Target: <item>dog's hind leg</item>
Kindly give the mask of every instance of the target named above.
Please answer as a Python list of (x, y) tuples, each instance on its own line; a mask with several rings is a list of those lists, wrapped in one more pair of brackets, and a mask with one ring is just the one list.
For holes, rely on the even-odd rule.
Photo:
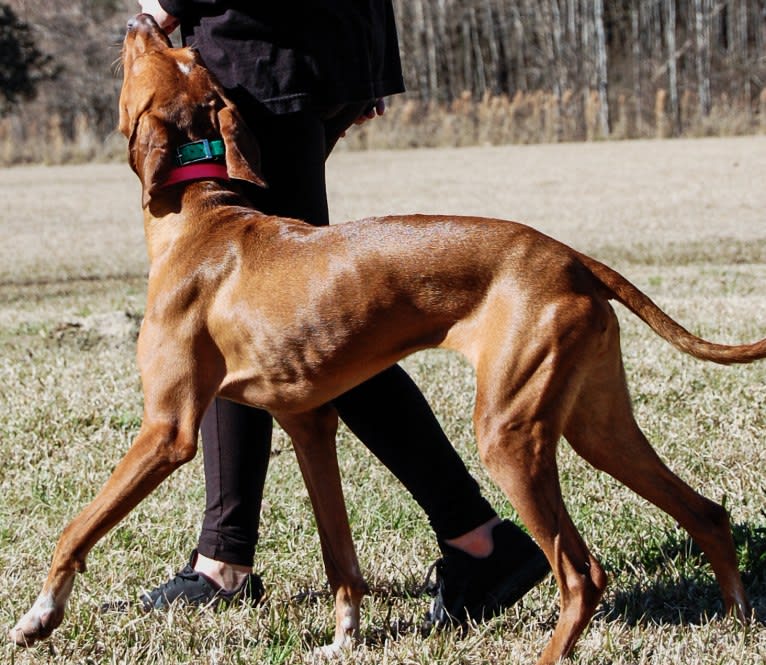
[(657, 455), (636, 423), (632, 411), (619, 348), (619, 338), (616, 334), (611, 341), (611, 347), (589, 374), (564, 430), (565, 437), (576, 451), (595, 467), (608, 473), (673, 517), (691, 536), (706, 554), (720, 586), (727, 611), (744, 621), (749, 617), (750, 608), (737, 567), (735, 550), (728, 515), (724, 508), (697, 493), (670, 471)]
[(524, 523), (545, 553), (556, 579), (560, 593), (560, 615), (553, 635), (538, 663), (554, 663), (569, 654), (579, 636), (587, 626), (606, 585), (606, 576), (596, 559), (592, 556), (569, 516), (562, 498), (555, 455), (558, 432), (542, 420), (523, 420), (505, 424), (492, 433), (485, 431), (478, 434), (481, 456), (493, 478), (505, 492)]
[(322, 648), (321, 653), (332, 657), (351, 644), (359, 629), (361, 601), (368, 589), (359, 567), (346, 510), (336, 452), (336, 434), (338, 417), (334, 407), (326, 406), (313, 411), (297, 415), (276, 414), (277, 420), (291, 438), (305, 483), (311, 500), (320, 538), (323, 559), (327, 576), (335, 598), (336, 625), (334, 642)]
[(477, 397), (474, 421), (480, 454), (493, 479), (506, 494), (548, 559), (560, 593), (560, 613), (553, 635), (538, 661), (540, 665), (554, 663), (567, 656), (591, 619), (606, 586), (606, 575), (578, 532), (564, 505), (556, 461), (556, 448), (581, 379), (580, 364), (598, 346), (603, 320), (599, 308), (588, 298), (575, 300), (570, 298), (548, 308), (541, 317), (519, 323), (510, 317), (507, 329), (496, 319), (493, 323), (494, 332), (481, 341), (484, 352), (477, 362)]

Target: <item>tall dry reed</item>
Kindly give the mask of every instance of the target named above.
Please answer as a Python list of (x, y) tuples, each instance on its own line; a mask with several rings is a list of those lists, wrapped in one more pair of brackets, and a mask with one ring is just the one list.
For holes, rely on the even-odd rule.
[[(409, 97), (391, 99), (386, 117), (353, 130), (341, 145), (352, 150), (546, 143), (645, 138), (670, 138), (674, 132), (669, 113), (667, 90), (660, 89), (655, 92), (653, 109), (647, 104), (638, 105), (636, 99), (621, 93), (611, 105), (612, 132), (604, 137), (599, 124), (600, 102), (596, 91), (581, 93), (566, 89), (558, 100), (553, 93), (545, 91), (517, 92), (514, 96), (486, 94), (478, 101), (467, 91), (449, 103), (425, 102)], [(12, 116), (0, 119), (0, 166), (27, 163), (65, 164), (120, 159), (125, 155), (125, 143), (116, 131), (105, 137), (99, 136), (85, 115), (79, 114), (68, 121), (55, 114), (47, 118)], [(714, 98), (710, 114), (702, 117), (695, 93), (687, 91), (680, 100), (682, 137), (746, 135), (766, 131), (766, 90), (762, 93), (755, 108), (724, 94)], [(642, 115), (638, 108), (648, 109)]]

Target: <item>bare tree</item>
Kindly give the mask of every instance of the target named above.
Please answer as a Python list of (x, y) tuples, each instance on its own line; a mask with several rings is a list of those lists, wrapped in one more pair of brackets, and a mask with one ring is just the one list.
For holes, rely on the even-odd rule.
[(636, 130), (640, 135), (642, 128), (642, 103), (641, 66), (642, 58), (640, 28), (641, 22), (641, 3), (636, 2), (631, 8), (631, 16), (632, 68), (632, 82), (636, 121)]
[(709, 31), (710, 11), (710, 0), (694, 0), (695, 20), (697, 85), (700, 112), (702, 116), (709, 116), (712, 104), (710, 86), (710, 35)]
[(604, 24), (604, 5), (603, 0), (594, 0), (594, 11), (596, 63), (597, 86), (599, 101), (599, 123), (602, 136), (606, 137), (610, 134), (609, 113), (608, 88), (607, 51)]
[(738, 37), (738, 43), (740, 51), (743, 93), (744, 99), (749, 108), (751, 98), (751, 78), (748, 71), (749, 55), (749, 37), (748, 33), (749, 15), (748, 0), (739, 0), (739, 14)]
[(664, 0), (666, 13), (665, 18), (665, 28), (667, 55), (668, 84), (669, 88), (671, 121), (674, 135), (680, 135), (681, 131), (681, 123), (679, 97), (678, 74), (678, 57), (676, 41), (676, 23), (677, 19), (676, 6), (676, 0)]

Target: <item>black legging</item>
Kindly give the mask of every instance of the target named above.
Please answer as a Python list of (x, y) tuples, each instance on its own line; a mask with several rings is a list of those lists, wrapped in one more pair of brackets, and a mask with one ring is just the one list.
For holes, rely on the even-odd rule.
[[(399, 479), (426, 513), (437, 536), (442, 539), (455, 538), (492, 518), (495, 514), (444, 433), (422, 394), (404, 370), (395, 365), (332, 401), (342, 420), (375, 456)], [(202, 429), (207, 502), (198, 548), (203, 555), (223, 562), (252, 566), (257, 541), (263, 488), (270, 454), (272, 419), (265, 411), (217, 398), (203, 417)], [(254, 206), (263, 212), (302, 219), (317, 226), (329, 224), (325, 177), (325, 161), (341, 134), (369, 105), (348, 105), (327, 113), (301, 112), (275, 116), (243, 97), (234, 99), (258, 139), (261, 150), (262, 170), (269, 189), (247, 189)]]

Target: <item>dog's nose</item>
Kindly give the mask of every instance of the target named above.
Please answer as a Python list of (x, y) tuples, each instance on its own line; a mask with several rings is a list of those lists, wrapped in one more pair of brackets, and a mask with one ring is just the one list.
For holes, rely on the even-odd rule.
[(150, 24), (152, 21), (151, 16), (147, 14), (138, 14), (129, 19), (126, 26), (128, 31), (136, 30), (142, 23)]
[(138, 23), (138, 16), (132, 16), (128, 21), (126, 26), (128, 31), (131, 31), (137, 27)]

